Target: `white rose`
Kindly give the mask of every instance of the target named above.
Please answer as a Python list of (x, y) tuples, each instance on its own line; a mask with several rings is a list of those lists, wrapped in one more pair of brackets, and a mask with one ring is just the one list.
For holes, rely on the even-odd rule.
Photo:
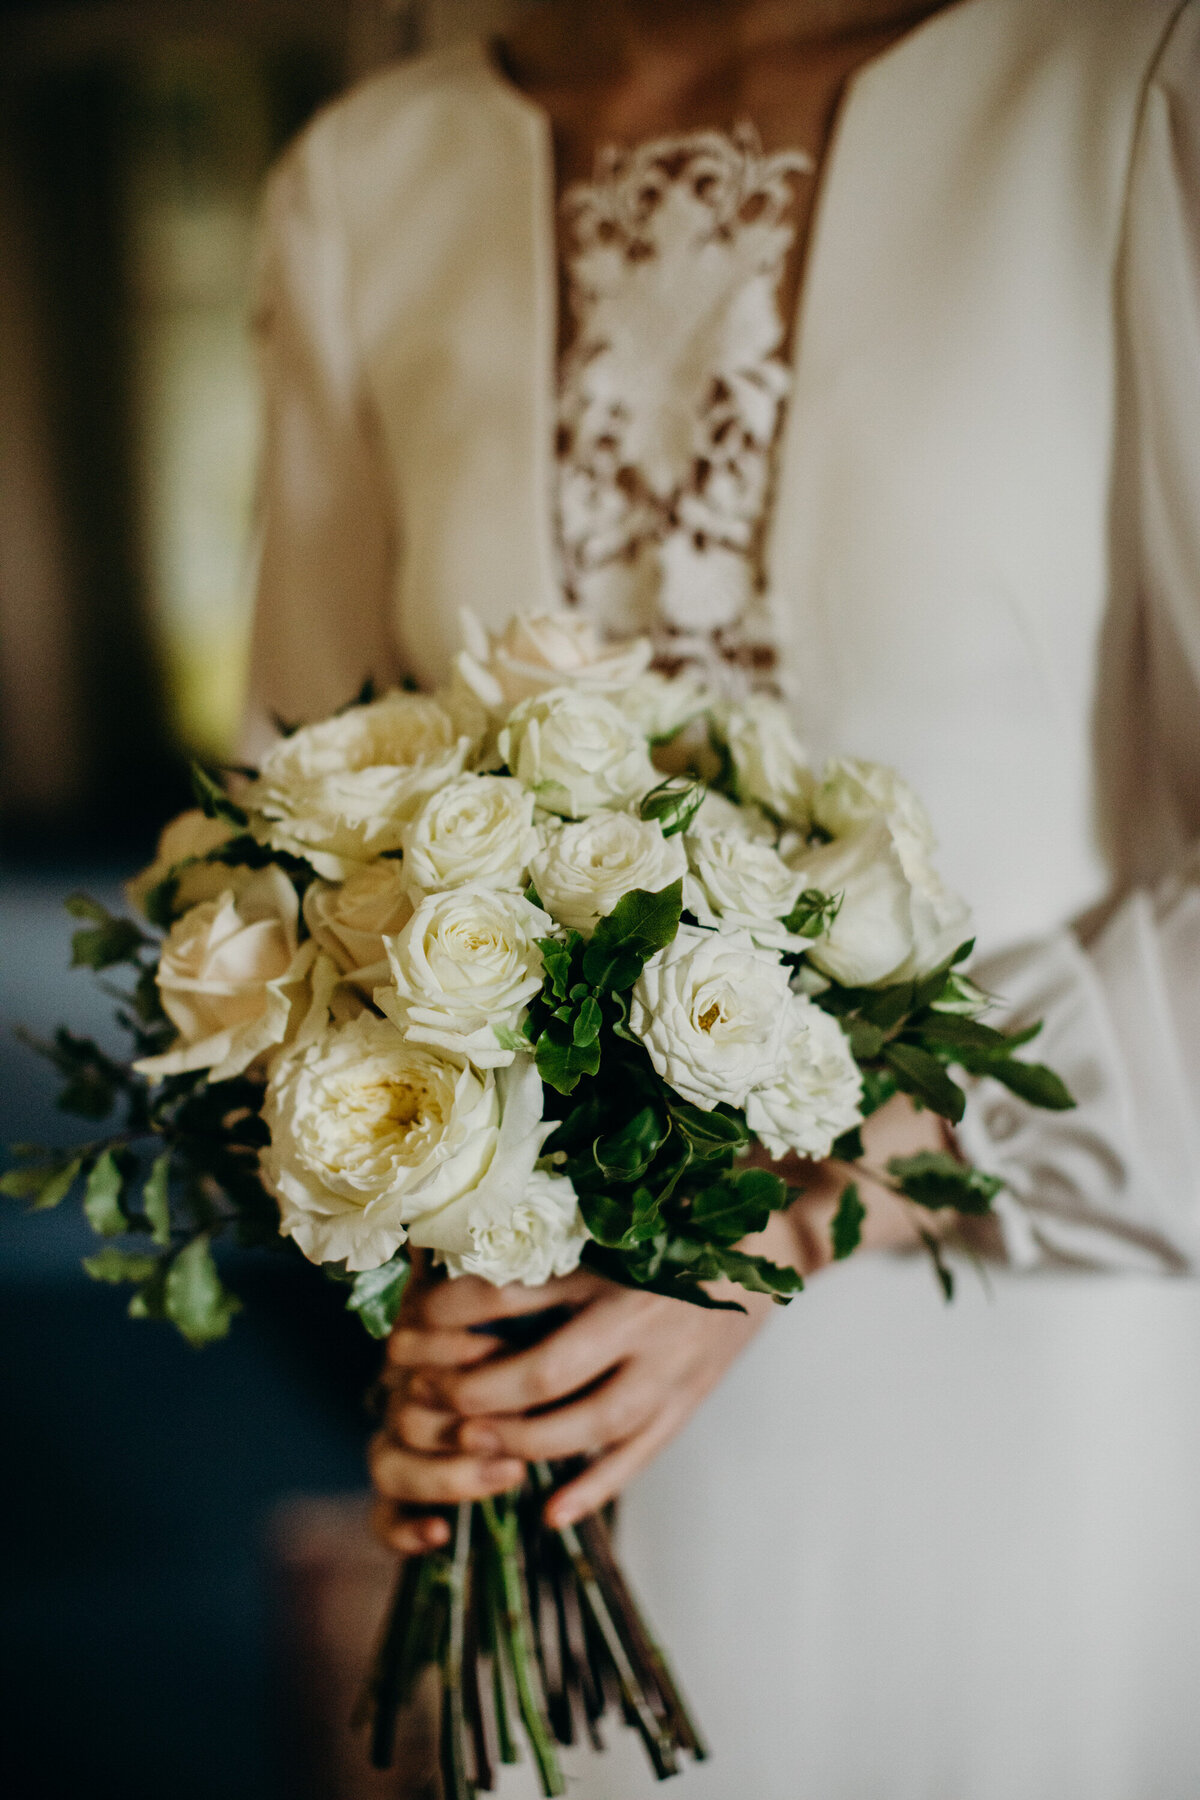
[[(463, 1208), (469, 1215), (470, 1248), (457, 1253), (447, 1250), (440, 1257), (451, 1276), (476, 1275), (498, 1286), (516, 1283), (535, 1288), (575, 1270), (589, 1235), (581, 1215), (571, 1178), (535, 1168), (520, 1199), (507, 1207), (486, 1211), (474, 1204)], [(447, 1230), (449, 1220), (428, 1220), (424, 1234), (432, 1238)]]
[(756, 947), (747, 932), (716, 933), (681, 924), (673, 942), (649, 959), (631, 993), (629, 1026), (642, 1041), (657, 1072), (683, 1097), (708, 1111), (721, 1101), (740, 1108), (750, 1090), (774, 1079), (781, 1070), (784, 1025), (789, 1001), (788, 971), (775, 956)]
[(669, 677), (655, 670), (648, 670), (612, 696), (621, 710), (650, 742), (656, 744), (670, 739), (712, 705), (714, 695), (698, 676), (686, 673)]
[(714, 710), (714, 722), (732, 757), (739, 794), (743, 800), (756, 802), (787, 823), (805, 827), (810, 817), (814, 780), (805, 749), (796, 734), (783, 703), (768, 695), (757, 693), (738, 703), (726, 703)]
[(888, 815), (877, 815), (868, 823), (829, 844), (805, 850), (791, 861), (806, 887), (841, 896), (841, 906), (830, 928), (809, 948), (809, 960), (823, 973), (846, 986), (880, 986), (928, 974), (969, 935), (969, 909), (941, 881), (917, 839)]
[(389, 858), (356, 869), (344, 883), (336, 885), (317, 880), (306, 891), (303, 907), (305, 921), (314, 940), (343, 976), (364, 980), (367, 984), (386, 979), (387, 964), (384, 938), (398, 933), (411, 917), (413, 907), (406, 888), (401, 863)]
[(650, 761), (645, 738), (618, 708), (601, 695), (559, 687), (517, 705), (499, 734), (499, 750), (512, 774), (533, 791), (541, 808), (570, 817), (584, 817), (605, 808), (622, 809), (652, 789), (659, 777)]
[(565, 609), (549, 614), (514, 616), (502, 634), (491, 636), (470, 609), (462, 609), (461, 620), (465, 647), (456, 660), (456, 672), (494, 717), (501, 718), (518, 703), (550, 689), (564, 687), (616, 694), (628, 688), (645, 670), (652, 654), (650, 640), (643, 638), (612, 644), (603, 641), (586, 615)]
[(406, 827), (403, 839), (405, 879), (416, 895), (452, 888), (470, 882), (499, 889), (520, 889), (526, 882), (529, 861), (540, 840), (533, 823), (534, 795), (511, 776), (464, 775), (433, 794)]
[(704, 926), (746, 930), (760, 947), (779, 950), (803, 948), (807, 940), (785, 929), (781, 921), (792, 911), (803, 885), (802, 877), (791, 870), (771, 845), (750, 841), (735, 831), (692, 830), (685, 835), (689, 872), (684, 885), (684, 906)]
[(395, 692), (294, 733), (271, 747), (251, 796), (260, 835), (274, 847), (306, 859), (321, 877), (342, 881), (358, 866), (400, 846), (404, 826), (427, 795), (461, 772), (470, 746), (444, 709), (429, 697)]
[(264, 1180), (281, 1205), (281, 1227), (313, 1262), (343, 1261), (350, 1271), (372, 1268), (390, 1259), (415, 1223), (467, 1197), (483, 1207), (522, 1191), (552, 1125), (541, 1123), (542, 1086), (530, 1059), (502, 1086), (493, 1074), (403, 1039), (390, 1023), (366, 1012), (348, 1024), (328, 1026), (314, 1042), (277, 1059), (262, 1108), (272, 1139), (260, 1159)]
[(549, 835), (544, 847), (532, 860), (531, 876), (540, 900), (555, 919), (569, 928), (589, 936), (601, 918), (610, 914), (623, 896), (636, 889), (658, 892), (683, 876), (688, 862), (679, 834), (665, 839), (657, 821), (644, 821), (627, 813), (599, 813), (588, 819), (566, 825)]
[(775, 845), (777, 836), (776, 828), (759, 807), (752, 805), (739, 805), (714, 789), (708, 789), (692, 821), (691, 830), (696, 831), (712, 831), (733, 832), (747, 840)]
[(386, 944), (392, 982), (375, 990), (375, 1002), (411, 1042), (426, 1043), (469, 1058), (480, 1068), (499, 1067), (512, 1062), (515, 1051), (501, 1047), (497, 1033), (519, 1029), (527, 1002), (540, 990), (544, 976), (542, 953), (536, 941), (553, 930), (551, 917), (522, 896), (495, 891), (477, 884), (466, 884), (422, 900), (406, 927)]
[(819, 1160), (828, 1156), (836, 1139), (861, 1121), (862, 1076), (838, 1021), (800, 993), (792, 994), (784, 1040), (784, 1069), (775, 1081), (752, 1090), (746, 1101), (746, 1121), (773, 1158), (781, 1158), (789, 1151)]
[(827, 762), (813, 801), (813, 821), (834, 838), (843, 836), (868, 822), (879, 813), (887, 813), (900, 822), (929, 851), (934, 850), (936, 841), (927, 812), (912, 788), (889, 766), (866, 761), (846, 758), (832, 758)]
[(173, 1047), (163, 1055), (143, 1059), (134, 1066), (151, 1079), (208, 1068), (211, 1081), (227, 1080), (245, 1071), (262, 1053), (284, 1042), (307, 1000), (305, 980), (315, 952), (312, 943), (298, 944), (298, 903), (294, 887), (280, 869), (272, 865), (247, 877), (239, 891), (228, 888), (218, 898), (201, 902), (176, 921), (162, 947), (156, 978), (162, 1006), (179, 1034)]
[(154, 861), (124, 885), (129, 905), (143, 912), (148, 894), (174, 873), (176, 883), (173, 904), (175, 912), (182, 912), (202, 901), (214, 899), (231, 886), (231, 870), (227, 865), (205, 862), (204, 858), (235, 835), (234, 827), (222, 820), (208, 818), (199, 808), (186, 811), (169, 822), (160, 833)]

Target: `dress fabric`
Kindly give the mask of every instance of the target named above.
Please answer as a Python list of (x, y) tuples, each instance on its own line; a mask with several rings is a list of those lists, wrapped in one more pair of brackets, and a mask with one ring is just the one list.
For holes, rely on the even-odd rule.
[[(719, 518), (684, 527), (680, 482), (650, 465), (605, 546), (594, 409), (606, 392), (569, 364), (557, 383), (552, 161), (547, 121), (470, 47), (385, 73), (327, 112), (284, 159), (268, 196), (258, 307), (269, 409), (253, 716), (317, 717), (374, 676), (444, 677), (464, 602), (498, 628), (513, 610), (553, 606), (566, 585), (610, 622), (672, 622), (672, 557), (718, 559), (705, 657), (744, 674), (760, 644), (816, 755), (836, 748), (894, 763), (930, 805), (947, 878), (976, 904), (983, 977), (1015, 1017), (1045, 1014), (1044, 1052), (1079, 1097), (1078, 1111), (1048, 1118), (978, 1083), (962, 1130), (968, 1153), (1010, 1183), (1001, 1205), (1010, 1265), (1038, 1281), (997, 1273), (992, 1304), (965, 1273), (954, 1309), (942, 1313), (922, 1268), (897, 1258), (828, 1275), (769, 1328), (626, 1501), (625, 1551), (717, 1745), (717, 1759), (683, 1778), (681, 1794), (773, 1800), (1171, 1800), (1194, 1787), (1200, 1732), (1185, 1682), (1200, 1656), (1200, 1566), (1188, 1499), (1200, 1482), (1200, 1424), (1193, 1398), (1200, 1311), (1193, 1286), (1154, 1279), (1200, 1265), (1200, 334), (1200, 8), (1158, 0), (958, 0), (858, 73), (826, 159), (775, 454), (735, 469)], [(579, 1768), (573, 1793), (629, 1800), (653, 1787), (630, 1746)], [(754, 367), (767, 373), (753, 449), (772, 439), (786, 373), (760, 309)], [(1124, 1270), (1123, 1284), (1078, 1283), (1070, 1268)], [(563, 425), (582, 454), (556, 465)]]

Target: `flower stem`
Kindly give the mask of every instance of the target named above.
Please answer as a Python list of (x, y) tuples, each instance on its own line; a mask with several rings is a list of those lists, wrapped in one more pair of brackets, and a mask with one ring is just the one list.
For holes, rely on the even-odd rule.
[(562, 1796), (566, 1790), (546, 1716), (526, 1625), (526, 1604), (517, 1552), (519, 1524), (514, 1495), (504, 1497), (499, 1503), (489, 1498), (481, 1502), (483, 1513), (496, 1550), (504, 1605), (504, 1645), (516, 1686), (519, 1709), (537, 1763), (544, 1796)]

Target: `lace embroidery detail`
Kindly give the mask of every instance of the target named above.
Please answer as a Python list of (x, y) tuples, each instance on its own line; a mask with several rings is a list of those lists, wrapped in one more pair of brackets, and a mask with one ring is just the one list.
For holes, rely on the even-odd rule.
[(659, 667), (697, 665), (724, 690), (769, 681), (776, 657), (761, 603), (761, 547), (774, 444), (789, 383), (777, 295), (780, 273), (795, 236), (792, 178), (812, 172), (812, 159), (797, 150), (765, 155), (753, 126), (740, 126), (732, 136), (710, 130), (602, 153), (594, 180), (568, 188), (562, 203), (569, 238), (565, 261), (575, 338), (561, 365), (558, 411), (558, 526), (566, 593), (611, 634), (646, 633), (654, 637)]

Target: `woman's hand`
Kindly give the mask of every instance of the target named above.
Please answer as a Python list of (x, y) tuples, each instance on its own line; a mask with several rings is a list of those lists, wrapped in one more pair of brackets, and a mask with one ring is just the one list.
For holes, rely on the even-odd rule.
[[(447, 1540), (445, 1520), (412, 1509), (498, 1493), (523, 1479), (525, 1462), (590, 1454), (596, 1459), (547, 1503), (547, 1523), (562, 1527), (605, 1503), (673, 1437), (761, 1325), (772, 1303), (767, 1297), (736, 1292), (746, 1312), (711, 1311), (619, 1285), (584, 1269), (541, 1288), (495, 1288), (481, 1280), (463, 1279), (425, 1287), (404, 1314), (388, 1345), (389, 1366), (396, 1374), (384, 1429), (372, 1443), (371, 1469), (378, 1496), (376, 1526), (391, 1546), (411, 1555)], [(553, 1305), (570, 1308), (571, 1318), (531, 1349), (497, 1352), (496, 1340), (469, 1329), (489, 1321), (540, 1311)]]

